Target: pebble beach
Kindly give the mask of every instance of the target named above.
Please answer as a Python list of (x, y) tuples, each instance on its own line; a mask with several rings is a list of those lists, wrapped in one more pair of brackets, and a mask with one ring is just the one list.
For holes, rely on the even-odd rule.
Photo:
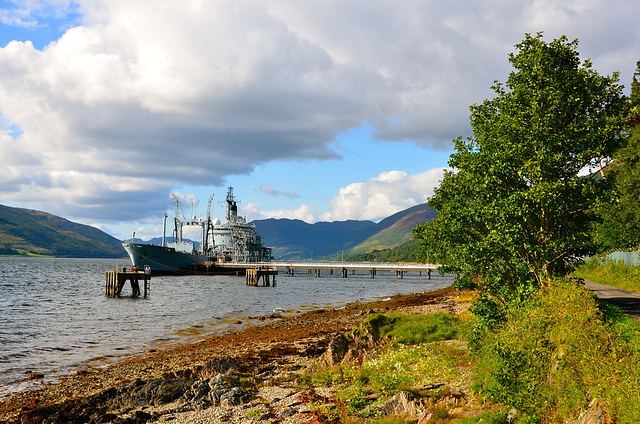
[(295, 376), (313, 367), (325, 353), (333, 338), (358, 326), (369, 314), (397, 312), (410, 313), (463, 312), (468, 304), (455, 300), (456, 292), (450, 287), (418, 294), (400, 295), (372, 302), (354, 303), (337, 309), (321, 309), (287, 317), (265, 316), (262, 324), (235, 331), (231, 330), (191, 343), (154, 349), (127, 357), (105, 368), (95, 369), (80, 369), (56, 382), (37, 385), (31, 390), (0, 398), (0, 421), (10, 423), (102, 422), (123, 423), (166, 422), (177, 423), (290, 423), (321, 422), (321, 417), (308, 405), (332, 397), (329, 389), (302, 389), (287, 382), (295, 380)]

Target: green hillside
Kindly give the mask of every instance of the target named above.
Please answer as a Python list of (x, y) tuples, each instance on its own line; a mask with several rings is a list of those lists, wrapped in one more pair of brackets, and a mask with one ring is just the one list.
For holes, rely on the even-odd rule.
[(350, 254), (345, 260), (352, 262), (422, 262), (418, 257), (419, 244), (417, 240), (411, 239), (410, 241), (394, 248), (386, 249), (376, 249), (362, 253)]
[(125, 253), (119, 240), (93, 227), (72, 222), (68, 220), (43, 212), (0, 205), (0, 255), (40, 255), (60, 257), (124, 257)]
[(389, 250), (406, 244), (411, 241), (411, 232), (413, 228), (417, 224), (424, 221), (429, 221), (435, 217), (435, 211), (426, 205), (418, 205), (414, 207), (394, 215), (380, 222), (379, 226), (387, 221), (390, 225), (369, 237), (365, 240), (350, 250), (350, 254), (362, 254), (376, 251)]

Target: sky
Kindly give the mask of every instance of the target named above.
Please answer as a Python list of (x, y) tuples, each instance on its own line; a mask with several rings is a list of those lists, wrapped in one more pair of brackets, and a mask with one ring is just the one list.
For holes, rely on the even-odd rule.
[(495, 95), (490, 88), (495, 80), (504, 82), (511, 70), (507, 56), (526, 35), (542, 31), (546, 42), (565, 35), (571, 40), (578, 38), (581, 59), (589, 59), (602, 76), (618, 72), (626, 94), (640, 55), (639, 0), (302, 0), (0, 0), (0, 204), (40, 210), (101, 229), (121, 239), (132, 236), (147, 239), (161, 235), (163, 211), (173, 212), (172, 192), (181, 200), (181, 215), (205, 215), (208, 197), (213, 193), (212, 216), (223, 217), (226, 188), (232, 186), (239, 201), (239, 213), (248, 219), (283, 218), (301, 219), (309, 223), (352, 219), (376, 221), (427, 200), (442, 177), (456, 136), (470, 137), (469, 107)]

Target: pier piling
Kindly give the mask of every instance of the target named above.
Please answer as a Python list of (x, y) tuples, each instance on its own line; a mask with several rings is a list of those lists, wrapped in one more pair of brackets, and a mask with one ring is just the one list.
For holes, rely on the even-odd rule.
[(277, 286), (276, 285), (276, 277), (279, 271), (275, 270), (266, 268), (260, 268), (256, 269), (250, 268), (246, 268), (246, 285), (257, 286), (262, 278), (262, 287), (267, 287), (271, 286), (271, 282), (270, 277), (273, 276), (273, 287)]
[(126, 282), (129, 281), (131, 286), (132, 296), (139, 296), (141, 292), (139, 281), (143, 280), (144, 297), (147, 297), (149, 290), (149, 282), (151, 278), (150, 268), (146, 267), (144, 272), (136, 269), (129, 271), (125, 268), (121, 268), (121, 271), (111, 270), (106, 272), (105, 277), (105, 295), (111, 297), (119, 297)]

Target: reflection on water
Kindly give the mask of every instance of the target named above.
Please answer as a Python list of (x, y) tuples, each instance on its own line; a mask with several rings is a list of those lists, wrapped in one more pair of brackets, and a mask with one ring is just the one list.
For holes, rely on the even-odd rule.
[(0, 395), (20, 389), (26, 384), (11, 384), (25, 378), (27, 372), (39, 372), (48, 377), (69, 373), (79, 367), (104, 366), (120, 356), (139, 352), (181, 340), (201, 339), (206, 335), (242, 325), (260, 324), (271, 320), (259, 318), (277, 314), (281, 316), (321, 308), (340, 307), (346, 304), (399, 294), (427, 291), (450, 285), (452, 278), (433, 275), (430, 281), (424, 276), (406, 274), (402, 280), (391, 273), (378, 272), (373, 280), (366, 271), (343, 279), (336, 275), (324, 275), (318, 278), (308, 275), (289, 277), (281, 273), (276, 287), (247, 287), (244, 276), (152, 276), (149, 297), (130, 297), (130, 288), (126, 284), (121, 298), (104, 297), (105, 271), (128, 264), (125, 260), (99, 259), (0, 258)]

